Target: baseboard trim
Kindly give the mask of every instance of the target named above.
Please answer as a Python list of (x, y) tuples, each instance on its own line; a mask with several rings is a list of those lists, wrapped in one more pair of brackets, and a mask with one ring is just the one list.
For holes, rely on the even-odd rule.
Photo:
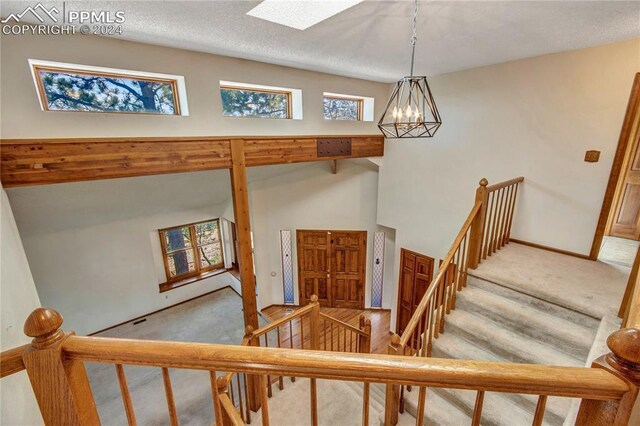
[(174, 304), (140, 316), (119, 323), (91, 333), (87, 334), (87, 336), (93, 336), (102, 332), (107, 331), (122, 325), (142, 319), (154, 314), (158, 313), (163, 311), (197, 299), (214, 293), (225, 289), (229, 288), (233, 291), (240, 296), (237, 292), (231, 285), (227, 285), (218, 289), (191, 298)]
[(582, 254), (565, 250), (534, 243), (517, 239), (510, 238), (509, 241), (515, 243), (536, 248), (553, 252), (561, 254), (575, 257), (587, 260), (594, 260), (588, 255)]

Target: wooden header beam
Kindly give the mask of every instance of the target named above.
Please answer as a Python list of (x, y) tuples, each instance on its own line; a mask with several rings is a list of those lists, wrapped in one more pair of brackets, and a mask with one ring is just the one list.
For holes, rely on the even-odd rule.
[[(247, 167), (291, 163), (383, 156), (384, 150), (384, 137), (380, 135), (337, 135), (331, 136), (217, 137), (154, 137), (132, 138), (82, 138), (60, 139), (0, 139), (0, 159), (1, 169), (0, 178), (4, 187), (11, 187), (104, 179), (232, 168), (230, 140), (242, 140)], [(351, 139), (351, 152), (346, 155), (318, 156), (318, 139)]]

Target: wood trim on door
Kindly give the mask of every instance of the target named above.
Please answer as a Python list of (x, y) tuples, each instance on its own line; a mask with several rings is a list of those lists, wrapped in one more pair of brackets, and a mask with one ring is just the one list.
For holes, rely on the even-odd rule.
[[(407, 321), (409, 321), (422, 297), (419, 291), (416, 291), (416, 282), (419, 280), (425, 283), (424, 288), (425, 292), (430, 283), (433, 279), (434, 258), (401, 247), (400, 260), (400, 266), (398, 286), (396, 318), (396, 334), (401, 335), (406, 324), (402, 324), (403, 312)], [(420, 272), (418, 266), (424, 266), (424, 271)], [(405, 289), (404, 285), (410, 285), (411, 289)], [(405, 282), (406, 277), (410, 282)]]
[[(320, 306), (331, 307), (338, 307), (356, 309), (364, 309), (364, 301), (366, 282), (366, 269), (367, 261), (366, 257), (367, 231), (337, 230), (296, 230), (296, 247), (298, 274), (299, 302), (301, 306), (308, 303), (306, 290), (307, 280), (313, 280), (314, 288), (311, 292), (317, 295)], [(336, 238), (348, 236), (348, 234), (356, 234), (359, 248), (357, 253), (358, 265), (358, 273), (356, 277), (353, 273), (344, 272), (338, 276), (337, 263), (338, 244)], [(357, 302), (351, 301), (337, 300), (337, 293), (338, 279), (346, 280), (352, 285), (358, 282), (357, 295)], [(315, 263), (311, 269), (321, 268), (323, 270), (306, 270), (304, 266), (306, 261), (304, 256), (314, 256), (309, 262)], [(316, 248), (304, 243), (304, 238), (310, 236), (316, 238)], [(320, 285), (327, 286), (321, 290)], [(346, 258), (340, 261), (348, 262)]]
[(605, 194), (589, 257), (592, 260), (597, 260), (611, 210), (614, 204), (614, 200), (625, 161), (636, 115), (640, 112), (640, 73), (636, 73), (633, 83), (630, 96), (621, 130), (620, 135)]

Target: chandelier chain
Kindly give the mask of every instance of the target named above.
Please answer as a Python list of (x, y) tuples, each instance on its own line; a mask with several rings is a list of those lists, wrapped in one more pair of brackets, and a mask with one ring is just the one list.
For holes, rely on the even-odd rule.
[(415, 0), (415, 4), (413, 18), (413, 31), (411, 41), (412, 50), (411, 61), (411, 65), (410, 76), (413, 77), (414, 65), (415, 52), (415, 48), (417, 40), (417, 27), (418, 5), (418, 0)]

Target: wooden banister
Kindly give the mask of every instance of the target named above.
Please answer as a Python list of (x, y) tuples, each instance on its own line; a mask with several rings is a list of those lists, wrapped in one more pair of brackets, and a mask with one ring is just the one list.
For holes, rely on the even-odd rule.
[[(389, 355), (357, 353), (328, 353), (324, 351), (193, 343), (138, 340), (78, 336), (61, 331), (62, 317), (53, 310), (42, 308), (34, 311), (25, 324), (25, 331), (34, 338), (31, 347), (23, 353), (24, 362), (46, 424), (65, 424), (80, 425), (97, 424), (99, 420), (84, 367), (86, 361), (114, 364), (126, 389), (123, 365), (155, 366), (162, 369), (172, 423), (177, 422), (168, 373), (169, 368), (201, 370), (210, 372), (217, 425), (243, 424), (244, 420), (233, 402), (231, 385), (226, 376), (216, 378), (215, 371), (230, 371), (258, 378), (263, 424), (269, 424), (265, 378), (269, 375), (294, 376), (316, 379), (342, 380), (363, 382), (365, 386), (372, 382), (386, 383), (389, 389), (384, 423), (393, 424), (399, 411), (388, 407), (398, 403), (397, 390), (400, 385), (418, 386), (421, 390), (431, 387), (477, 390), (481, 396), (485, 392), (503, 392), (538, 395), (583, 398), (578, 425), (586, 424), (583, 419), (588, 418), (591, 424), (604, 425), (609, 418), (617, 419), (613, 424), (622, 425), (636, 399), (640, 377), (640, 329), (619, 330), (609, 338), (608, 344), (612, 352), (595, 363), (593, 368), (568, 367), (402, 356), (405, 352), (398, 335), (392, 336)], [(130, 419), (135, 418), (132, 404), (124, 399)], [(312, 423), (317, 424), (317, 409), (312, 406)], [(363, 403), (363, 416), (368, 416), (366, 394)], [(253, 340), (252, 330), (248, 327), (246, 339)], [(317, 397), (317, 392), (311, 387), (312, 403)], [(314, 306), (315, 313), (319, 313), (319, 306)]]
[(239, 426), (246, 425), (240, 414), (236, 409), (229, 397), (226, 393), (220, 394), (220, 401), (222, 410), (222, 422), (223, 426)]
[(614, 401), (601, 401), (593, 399), (584, 399), (581, 403), (576, 422), (577, 426), (590, 425), (601, 425), (626, 426), (638, 401), (638, 394), (640, 386), (640, 330), (635, 328), (626, 328), (614, 332), (607, 340), (607, 344), (611, 352), (599, 358), (593, 362), (591, 370), (607, 371), (612, 377), (616, 377), (625, 382), (628, 389), (622, 396)]
[(24, 363), (22, 358), (24, 354), (31, 346), (30, 344), (25, 345), (10, 349), (1, 353), (0, 354), (0, 378), (3, 378), (9, 375), (16, 373), (25, 369)]
[(313, 305), (309, 304), (301, 308), (297, 309), (291, 314), (273, 321), (266, 325), (254, 331), (253, 334), (255, 337), (261, 336), (289, 322), (293, 319), (299, 318), (310, 313), (313, 309)]
[(443, 261), (436, 275), (430, 284), (428, 288), (407, 325), (401, 337), (400, 346), (406, 346), (412, 336), (418, 325), (430, 299), (438, 289), (438, 283), (443, 281), (455, 254), (468, 231), (472, 223), (475, 219), (481, 207), (481, 203), (476, 202), (470, 212), (455, 240)]
[(491, 185), (487, 186), (487, 192), (492, 192), (515, 184), (524, 182), (524, 177), (519, 177)]
[(324, 313), (320, 311), (320, 318), (322, 318), (339, 326), (345, 328), (350, 331), (359, 335), (366, 335), (365, 331), (358, 328), (340, 320)]
[(50, 425), (80, 425), (99, 424), (100, 422), (83, 362), (64, 358), (62, 347), (67, 340), (74, 336), (69, 333), (64, 333), (60, 328), (63, 322), (62, 316), (56, 311), (46, 308), (38, 308), (32, 312), (25, 322), (24, 331), (26, 335), (33, 338), (31, 346), (23, 355), (23, 361), (26, 369), (45, 424)]
[(368, 381), (384, 383), (401, 383), (415, 386), (442, 387), (461, 389), (477, 389), (493, 392), (507, 392), (609, 400), (619, 398), (629, 390), (626, 383), (605, 371), (583, 368), (495, 362), (379, 355), (372, 354), (332, 353), (321, 351), (234, 346), (213, 344), (137, 340), (74, 336), (68, 336), (62, 347), (67, 360), (201, 370), (228, 370), (254, 374), (293, 375), (301, 377), (355, 381)]

